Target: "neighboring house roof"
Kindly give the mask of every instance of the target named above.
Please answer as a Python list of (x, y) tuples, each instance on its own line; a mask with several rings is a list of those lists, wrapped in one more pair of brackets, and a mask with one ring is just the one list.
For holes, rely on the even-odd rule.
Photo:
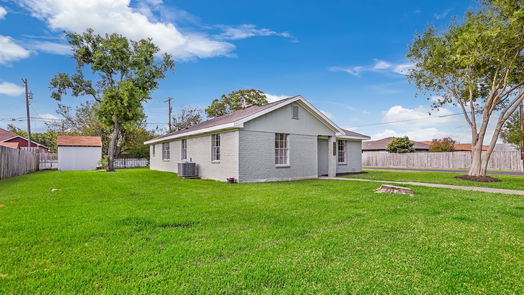
[(150, 140), (145, 142), (145, 144), (150, 144), (176, 138), (204, 133), (219, 130), (235, 128), (242, 128), (244, 123), (259, 117), (265, 114), (280, 108), (291, 103), (296, 102), (300, 103), (304, 106), (318, 119), (335, 131), (339, 137), (351, 139), (369, 139), (369, 137), (358, 133), (342, 129), (333, 122), (301, 96), (295, 96), (273, 102), (260, 106), (251, 106), (244, 109), (235, 111), (231, 113), (205, 121), (187, 128), (173, 132), (167, 134)]
[[(455, 151), (472, 151), (472, 145), (470, 144), (454, 144), (454, 147)], [(487, 151), (489, 147), (487, 146), (483, 146), (482, 149), (482, 151)]]
[(0, 146), (4, 146), (9, 148), (18, 149), (19, 149), (19, 143), (17, 142), (0, 142)]
[(102, 142), (101, 137), (97, 136), (57, 136), (57, 145), (60, 146), (75, 146), (96, 147), (100, 147), (102, 146)]
[[(12, 139), (16, 138), (20, 138), (26, 140), (27, 143), (28, 141), (28, 139), (17, 134), (6, 130), (1, 128), (0, 129), (0, 142), (6, 142)], [(48, 149), (48, 147), (31, 140), (31, 145), (35, 144), (36, 145), (39, 147), (42, 147)]]
[[(396, 137), (388, 137), (382, 139), (371, 141), (366, 141), (362, 143), (362, 150), (365, 151), (375, 151), (386, 150), (387, 145)], [(411, 141), (414, 145), (415, 150), (429, 150), (430, 146), (430, 145), (423, 142)]]
[(2, 142), (13, 138), (20, 137), (22, 137), (14, 133), (1, 128), (0, 129), (0, 142)]

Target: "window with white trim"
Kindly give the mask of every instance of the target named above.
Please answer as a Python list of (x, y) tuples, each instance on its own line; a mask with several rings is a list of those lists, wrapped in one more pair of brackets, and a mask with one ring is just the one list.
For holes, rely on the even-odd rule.
[(169, 160), (170, 158), (170, 147), (169, 143), (162, 143), (162, 159), (165, 160)]
[(298, 120), (299, 118), (299, 107), (297, 105), (293, 105), (292, 108), (292, 119), (294, 119)]
[(212, 161), (220, 161), (220, 134), (212, 134), (211, 137), (211, 145)]
[(336, 142), (338, 147), (337, 149), (338, 155), (338, 163), (346, 163), (346, 141), (340, 140)]
[(181, 160), (186, 160), (187, 158), (187, 141), (186, 139), (182, 139), (181, 142)]
[(288, 134), (276, 133), (275, 136), (275, 164), (278, 165), (289, 165), (289, 141), (288, 143), (289, 138)]

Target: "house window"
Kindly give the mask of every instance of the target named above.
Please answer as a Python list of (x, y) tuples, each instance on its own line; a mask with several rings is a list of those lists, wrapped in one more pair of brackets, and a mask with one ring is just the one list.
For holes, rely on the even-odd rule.
[(211, 137), (211, 147), (212, 157), (212, 161), (220, 161), (220, 134), (213, 134)]
[(289, 147), (288, 140), (288, 134), (275, 133), (275, 164), (278, 165), (289, 165), (289, 152), (288, 145)]
[(162, 159), (165, 160), (169, 160), (170, 158), (170, 147), (169, 143), (162, 143)]
[(292, 108), (292, 119), (294, 119), (298, 120), (299, 118), (299, 107), (295, 105), (293, 105)]
[(338, 150), (337, 148), (338, 154), (338, 163), (346, 163), (346, 141), (337, 141)]
[(187, 158), (187, 141), (186, 139), (182, 139), (181, 142), (181, 160), (186, 160)]
[(154, 143), (152, 146), (152, 154), (154, 158), (155, 156), (155, 149), (156, 145)]

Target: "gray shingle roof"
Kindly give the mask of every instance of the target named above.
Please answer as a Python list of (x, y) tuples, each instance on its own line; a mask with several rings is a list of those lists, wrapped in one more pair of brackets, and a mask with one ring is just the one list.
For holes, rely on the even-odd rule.
[(297, 96), (293, 96), (288, 98), (269, 103), (261, 106), (252, 106), (245, 108), (247, 109), (238, 110), (228, 114), (208, 120), (204, 121), (200, 123), (184, 129), (175, 131), (159, 137), (153, 139), (156, 140), (175, 135), (182, 135), (182, 134), (203, 129), (217, 126), (225, 124), (232, 123), (252, 115), (264, 110), (292, 99)]
[(346, 136), (361, 137), (370, 139), (370, 137), (366, 135), (355, 132), (345, 129), (341, 128), (344, 132)]

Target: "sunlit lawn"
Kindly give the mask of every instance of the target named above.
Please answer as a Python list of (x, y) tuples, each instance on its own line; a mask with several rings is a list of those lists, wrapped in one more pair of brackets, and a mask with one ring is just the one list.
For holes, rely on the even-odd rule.
[(0, 181), (0, 231), (0, 294), (38, 293), (117, 293), (121, 294), (182, 293), (307, 293), (311, 294), (332, 293), (417, 293), (424, 294), (449, 293), (524, 294), (524, 197), (517, 196), (414, 187), (415, 196), (377, 194), (372, 191), (380, 184), (345, 181), (316, 180), (257, 184), (228, 184), (203, 180), (179, 180), (175, 174), (138, 169), (115, 172), (42, 172)]

